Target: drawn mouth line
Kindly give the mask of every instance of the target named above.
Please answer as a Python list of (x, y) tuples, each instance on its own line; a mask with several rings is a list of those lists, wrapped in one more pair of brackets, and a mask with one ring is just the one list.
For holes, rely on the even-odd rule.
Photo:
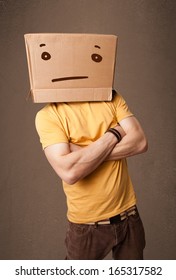
[(88, 78), (88, 76), (87, 76), (74, 76), (70, 77), (64, 77), (60, 78), (52, 79), (52, 82), (56, 82), (68, 80), (84, 79)]

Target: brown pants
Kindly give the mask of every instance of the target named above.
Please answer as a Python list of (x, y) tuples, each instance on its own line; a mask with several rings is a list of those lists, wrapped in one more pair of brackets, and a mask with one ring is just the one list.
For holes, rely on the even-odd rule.
[(97, 225), (77, 224), (69, 222), (69, 225), (66, 237), (66, 247), (67, 251), (66, 260), (100, 260), (105, 258), (108, 253), (112, 250), (113, 259), (118, 260), (143, 260), (143, 251), (145, 247), (145, 235), (143, 225), (138, 212), (134, 215), (131, 215), (126, 219), (120, 222), (108, 225)]

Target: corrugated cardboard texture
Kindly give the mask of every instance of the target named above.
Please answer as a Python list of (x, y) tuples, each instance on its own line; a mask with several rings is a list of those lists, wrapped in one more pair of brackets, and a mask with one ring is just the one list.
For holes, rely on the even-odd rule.
[(65, 102), (88, 101), (107, 101), (111, 100), (114, 77), (117, 37), (113, 35), (81, 34), (47, 34), (26, 34), (25, 38), (28, 66), (31, 90), (30, 90), (33, 97), (33, 101), (37, 103), (44, 102)]

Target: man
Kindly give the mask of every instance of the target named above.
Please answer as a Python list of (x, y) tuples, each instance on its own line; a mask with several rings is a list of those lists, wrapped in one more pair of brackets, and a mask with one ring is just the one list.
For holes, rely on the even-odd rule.
[(143, 226), (136, 205), (136, 197), (128, 172), (126, 158), (132, 156), (145, 152), (147, 149), (147, 141), (143, 131), (138, 121), (130, 111), (126, 103), (120, 94), (114, 92), (112, 101), (102, 102), (51, 103), (38, 112), (36, 119), (36, 127), (46, 156), (49, 162), (62, 181), (67, 200), (68, 211), (67, 215), (68, 219), (68, 229), (66, 237), (66, 246), (67, 252), (66, 259), (103, 259), (112, 249), (113, 259), (143, 259), (143, 250), (145, 246), (145, 236)]

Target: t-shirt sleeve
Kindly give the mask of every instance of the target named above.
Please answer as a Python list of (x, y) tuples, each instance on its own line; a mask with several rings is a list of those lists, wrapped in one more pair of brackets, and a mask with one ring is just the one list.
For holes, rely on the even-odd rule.
[(131, 116), (133, 116), (133, 114), (130, 110), (126, 102), (122, 96), (118, 93), (115, 94), (117, 95), (115, 95), (113, 103), (114, 103), (116, 115), (117, 121), (120, 122), (121, 120)]
[(69, 141), (68, 137), (65, 132), (62, 124), (58, 117), (48, 111), (43, 109), (44, 110), (39, 111), (36, 116), (35, 121), (36, 130), (37, 130), (43, 149), (47, 147), (48, 146), (59, 143), (68, 143)]

